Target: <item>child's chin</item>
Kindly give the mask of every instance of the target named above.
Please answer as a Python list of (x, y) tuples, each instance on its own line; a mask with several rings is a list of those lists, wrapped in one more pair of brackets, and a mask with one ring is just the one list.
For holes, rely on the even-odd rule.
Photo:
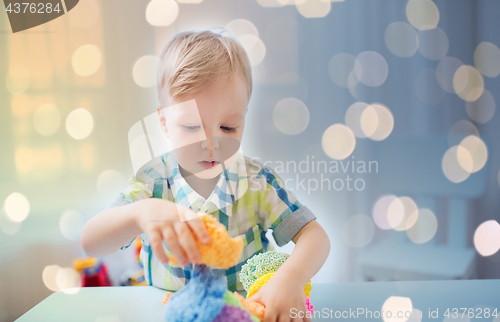
[(201, 179), (212, 179), (216, 177), (220, 174), (222, 173), (223, 169), (221, 164), (218, 164), (218, 165), (212, 168), (208, 169), (195, 173), (195, 176)]

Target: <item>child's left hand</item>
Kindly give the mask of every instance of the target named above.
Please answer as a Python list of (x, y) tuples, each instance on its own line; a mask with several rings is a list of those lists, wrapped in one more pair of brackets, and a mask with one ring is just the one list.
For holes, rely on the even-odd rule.
[(247, 300), (261, 302), (266, 308), (263, 322), (279, 322), (300, 321), (311, 322), (311, 318), (306, 317), (307, 311), (305, 300), (304, 289), (305, 285), (298, 285), (298, 283), (293, 282), (293, 278), (288, 279), (275, 273), (272, 278), (256, 293)]

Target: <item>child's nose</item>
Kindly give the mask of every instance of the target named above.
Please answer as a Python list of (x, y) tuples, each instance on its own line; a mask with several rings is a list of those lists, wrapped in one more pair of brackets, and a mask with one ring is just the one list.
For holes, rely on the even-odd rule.
[(207, 149), (214, 150), (219, 148), (220, 146), (219, 140), (217, 138), (213, 137), (207, 137), (207, 140), (202, 141), (202, 149)]

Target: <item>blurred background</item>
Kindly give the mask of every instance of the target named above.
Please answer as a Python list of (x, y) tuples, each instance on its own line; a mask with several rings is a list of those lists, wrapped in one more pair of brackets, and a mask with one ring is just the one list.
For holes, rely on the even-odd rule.
[[(498, 16), (500, 1), (448, 0), (347, 0), (343, 1), (311, 0), (155, 0), (151, 1), (83, 0), (70, 12), (46, 24), (13, 34), (6, 14), (0, 14), (0, 125), (1, 137), (0, 232), (0, 321), (12, 321), (52, 293), (82, 283), (73, 260), (86, 257), (79, 243), (79, 233), (87, 220), (110, 205), (125, 187), (137, 164), (157, 155), (153, 145), (154, 113), (158, 105), (155, 77), (159, 54), (170, 38), (179, 31), (224, 27), (243, 44), (252, 62), (254, 82), (242, 145), (242, 152), (274, 168), (303, 204), (308, 205), (328, 233), (332, 244), (330, 256), (312, 283), (392, 280), (500, 278), (500, 140), (500, 113), (496, 113), (496, 101), (500, 101), (500, 40)], [(118, 285), (138, 268), (134, 246), (97, 260), (106, 264), (111, 284)], [(279, 250), (291, 252), (293, 244)], [(146, 141), (143, 123), (150, 136)]]

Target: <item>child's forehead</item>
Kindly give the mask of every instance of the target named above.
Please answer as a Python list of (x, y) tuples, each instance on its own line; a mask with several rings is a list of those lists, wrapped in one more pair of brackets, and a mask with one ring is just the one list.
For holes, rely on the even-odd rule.
[(242, 121), (245, 117), (246, 107), (243, 109), (230, 105), (223, 105), (219, 106), (216, 104), (210, 104), (210, 102), (204, 101), (193, 99), (170, 106), (165, 109), (169, 117), (177, 119), (186, 118), (201, 118), (201, 115), (222, 116), (225, 120), (234, 121)]

